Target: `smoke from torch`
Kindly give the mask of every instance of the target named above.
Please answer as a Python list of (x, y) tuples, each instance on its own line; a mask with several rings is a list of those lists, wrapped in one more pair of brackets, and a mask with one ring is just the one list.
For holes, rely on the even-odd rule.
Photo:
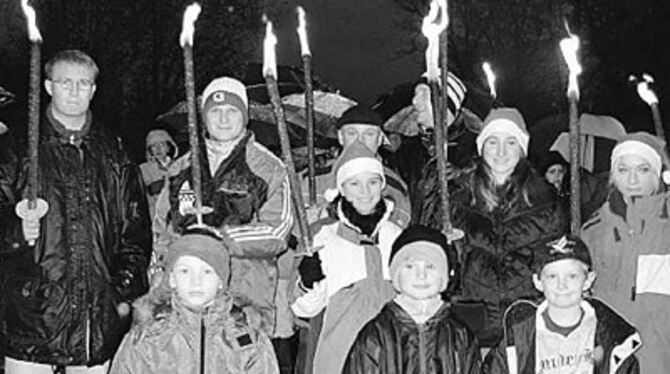
[(496, 77), (493, 71), (492, 70), (490, 63), (486, 62), (482, 63), (482, 68), (485, 73), (490, 91), (491, 96), (495, 99), (497, 96), (496, 87), (495, 85)]

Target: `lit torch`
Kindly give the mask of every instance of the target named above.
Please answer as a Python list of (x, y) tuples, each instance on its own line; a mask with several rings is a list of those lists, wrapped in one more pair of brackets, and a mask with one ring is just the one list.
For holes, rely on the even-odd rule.
[(565, 61), (569, 70), (569, 79), (567, 92), (567, 96), (569, 104), (569, 126), (570, 148), (570, 164), (571, 178), (570, 182), (571, 190), (570, 202), (571, 216), (571, 232), (574, 236), (579, 234), (581, 222), (580, 205), (580, 135), (578, 124), (578, 110), (579, 94), (578, 75), (582, 73), (582, 68), (578, 60), (577, 54), (580, 45), (580, 41), (578, 37), (571, 33), (566, 22), (566, 28), (570, 37), (560, 40), (560, 47)]
[[(33, 221), (41, 219), (47, 212), (49, 208), (48, 203), (44, 200), (37, 197), (38, 169), (39, 132), (40, 104), (40, 79), (41, 48), (42, 38), (36, 23), (36, 14), (34, 9), (28, 5), (27, 0), (21, 0), (21, 6), (27, 20), (28, 32), (29, 39), (31, 43), (30, 66), (29, 122), (28, 125), (28, 155), (29, 161), (26, 194), (26, 198), (22, 200), (16, 205), (15, 210), (16, 214), (24, 220)], [(27, 242), (31, 246), (35, 245), (35, 240), (32, 239)]]
[(495, 83), (496, 81), (496, 77), (493, 71), (489, 62), (485, 62), (482, 64), (482, 68), (486, 76), (491, 95), (494, 100), (496, 99), (497, 95)]
[(264, 43), (264, 55), (262, 71), (265, 79), (268, 92), (273, 108), (275, 119), (278, 125), (278, 131), (283, 158), (286, 165), (289, 178), (290, 187), (293, 200), (293, 204), (297, 212), (297, 218), (304, 250), (306, 254), (310, 254), (312, 250), (312, 237), (308, 225), (306, 213), (299, 180), (295, 168), (292, 156), (288, 131), (277, 83), (277, 72), (275, 47), (277, 43), (277, 39), (273, 31), (272, 22), (264, 18), (266, 23), (266, 33)]
[(631, 75), (630, 80), (637, 81), (637, 90), (639, 97), (651, 107), (654, 124), (657, 137), (665, 141), (663, 125), (659, 108), (659, 101), (657, 96), (651, 87), (650, 84), (654, 83), (654, 79), (651, 75), (644, 73), (641, 80), (639, 80), (635, 77)]
[(435, 154), (440, 184), (440, 194), (443, 217), (443, 232), (450, 240), (454, 238), (450, 214), (447, 169), (446, 165), (448, 154), (445, 142), (446, 123), (444, 113), (446, 107), (447, 93), (447, 82), (446, 35), (443, 41), (442, 84), (439, 77), (440, 34), (448, 27), (448, 20), (446, 0), (433, 0), (430, 5), (429, 11), (422, 23), (422, 33), (428, 40), (428, 45), (426, 51), (426, 74), (431, 91), (434, 119)]
[(303, 64), (305, 87), (305, 108), (307, 132), (308, 168), (309, 202), (311, 206), (316, 205), (315, 161), (314, 138), (314, 103), (311, 68), (311, 54), (308, 43), (306, 25), (306, 17), (304, 9), (300, 6), (297, 7), (298, 19), (298, 25), (297, 32), (299, 37), (301, 48), (301, 53)]
[(201, 11), (201, 6), (197, 3), (193, 3), (187, 7), (184, 13), (183, 20), (182, 29), (179, 40), (183, 51), (185, 78), (184, 84), (187, 101), (187, 112), (190, 150), (191, 174), (195, 199), (194, 203), (195, 205), (194, 210), (188, 212), (196, 215), (198, 227), (204, 227), (203, 218), (203, 214), (208, 214), (214, 210), (210, 207), (203, 207), (202, 198), (201, 166), (199, 155), (199, 146), (196, 113), (193, 55), (194, 25)]

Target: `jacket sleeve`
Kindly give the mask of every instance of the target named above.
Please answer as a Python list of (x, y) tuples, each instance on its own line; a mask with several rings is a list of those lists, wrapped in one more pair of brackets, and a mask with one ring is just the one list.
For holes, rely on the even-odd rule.
[(459, 372), (467, 374), (477, 374), (481, 373), (481, 357), (479, 345), (477, 339), (467, 330), (463, 330), (459, 348), (456, 353), (461, 356), (459, 360), (461, 363), (461, 368)]
[(120, 242), (116, 253), (116, 257), (118, 265), (117, 272), (114, 276), (117, 290), (124, 301), (131, 301), (148, 291), (148, 285), (146, 273), (151, 253), (152, 244), (151, 229), (148, 214), (147, 204), (139, 171), (136, 165), (128, 163), (122, 169), (120, 185), (120, 208), (121, 213)]
[(268, 183), (267, 199), (258, 212), (258, 219), (254, 222), (237, 226), (230, 226), (225, 229), (229, 237), (238, 244), (237, 248), (231, 248), (231, 255), (239, 257), (265, 257), (278, 255), (287, 248), (287, 239), (293, 223), (292, 199), (291, 201), (289, 180), (286, 168), (277, 158), (267, 160), (275, 165), (262, 176)]
[(359, 333), (348, 354), (343, 369), (342, 374), (368, 374), (381, 373), (382, 368), (378, 364), (385, 361), (379, 356), (392, 347), (382, 347), (381, 342), (379, 338), (380, 334), (372, 320)]
[(508, 374), (509, 370), (508, 369), (506, 352), (506, 348), (505, 343), (503, 338), (500, 343), (489, 351), (485, 358), (480, 372), (483, 374)]
[(244, 373), (251, 374), (279, 374), (279, 369), (276, 356), (274, 352), (274, 349), (268, 337), (263, 334), (259, 334), (257, 345), (257, 354), (253, 360), (249, 360), (250, 364), (245, 367)]

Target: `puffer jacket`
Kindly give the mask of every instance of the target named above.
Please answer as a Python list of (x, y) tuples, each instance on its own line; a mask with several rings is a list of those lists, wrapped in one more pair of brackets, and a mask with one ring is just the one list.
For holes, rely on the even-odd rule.
[(51, 115), (48, 108), (41, 127), (39, 151), (39, 178), (36, 195), (49, 203), (49, 211), (41, 220), (40, 235), (34, 247), (29, 247), (23, 237), (21, 221), (14, 213), (14, 206), (26, 193), (27, 159), (19, 157), (0, 167), (0, 271), (6, 308), (4, 318), (6, 355), (16, 359), (56, 365), (97, 365), (111, 359), (128, 328), (131, 319), (118, 316), (117, 307), (123, 301), (130, 302), (147, 291), (146, 270), (151, 251), (151, 233), (142, 183), (138, 169), (128, 158), (118, 142), (104, 135), (99, 124), (93, 124), (90, 112), (83, 132), (69, 134)]
[(471, 205), (471, 192), (469, 184), (473, 171), (464, 176), (465, 183), (452, 196), (452, 212), (453, 226), (465, 232), (465, 238), (458, 241), (457, 245), (462, 245), (461, 290), (459, 297), (465, 307), (462, 313), (455, 310), (477, 336), (482, 346), (493, 346), (501, 336), (502, 330), (501, 318), (504, 311), (511, 303), (520, 298), (536, 298), (540, 296), (532, 282), (533, 266), (537, 247), (549, 240), (561, 236), (568, 231), (568, 214), (557, 201), (556, 195), (542, 177), (533, 174), (528, 184), (528, 195), (529, 205), (521, 198), (506, 210), (498, 209), (488, 213), (481, 205)]
[(622, 313), (640, 332), (644, 344), (637, 354), (640, 360), (640, 368), (642, 373), (656, 373), (667, 372), (670, 365), (670, 314), (662, 311), (670, 310), (670, 201), (670, 192), (663, 192), (649, 196), (636, 198), (631, 204), (626, 204), (620, 192), (613, 190), (609, 195), (608, 200), (582, 227), (582, 237), (591, 251), (593, 262), (593, 268), (597, 275), (593, 290), (595, 296), (601, 298)]
[[(482, 370), (482, 374), (536, 374), (536, 336), (537, 326), (536, 321), (546, 304), (537, 305), (529, 301), (521, 300), (512, 305), (506, 312), (504, 323), (505, 337), (496, 348), (490, 351), (485, 360)], [(593, 361), (593, 374), (636, 374), (640, 372), (634, 353), (641, 346), (640, 337), (635, 328), (606, 304), (597, 298), (588, 298), (582, 301), (592, 308), (596, 318), (595, 334), (592, 351), (587, 355)], [(558, 367), (555, 372), (567, 372), (570, 368)], [(570, 363), (570, 357), (565, 357), (562, 363)]]
[(212, 306), (195, 310), (186, 307), (175, 294), (165, 300), (151, 293), (136, 302), (135, 307), (135, 323), (121, 345), (112, 365), (110, 374), (190, 374), (223, 373), (274, 374), (279, 372), (273, 349), (268, 337), (257, 328), (251, 327), (249, 321), (254, 319), (251, 308), (241, 309), (235, 306), (231, 297), (225, 292), (220, 292)]
[[(221, 163), (214, 174), (210, 173), (209, 160), (204, 143), (199, 151), (201, 172), (203, 206), (212, 207), (212, 212), (203, 216), (204, 223), (225, 232), (234, 243), (230, 248), (231, 266), (230, 291), (237, 298), (247, 298), (248, 302), (261, 308), (264, 323), (263, 328), (270, 336), (274, 336), (276, 312), (274, 299), (278, 282), (277, 256), (287, 249), (287, 238), (293, 223), (293, 217), (288, 177), (285, 165), (275, 156), (255, 141), (252, 133), (248, 131), (231, 152)], [(169, 183), (158, 198), (153, 230), (158, 234), (155, 248), (156, 266), (161, 268), (169, 244), (174, 237), (196, 222), (195, 215), (188, 211), (193, 206), (194, 198), (191, 176), (190, 152), (174, 162), (171, 167)]]
[(384, 306), (379, 314), (360, 331), (349, 353), (342, 374), (413, 374), (446, 373), (479, 374), (481, 362), (479, 350), (476, 340), (465, 326), (455, 320), (446, 303), (428, 320), (419, 326), (403, 308), (392, 300)]

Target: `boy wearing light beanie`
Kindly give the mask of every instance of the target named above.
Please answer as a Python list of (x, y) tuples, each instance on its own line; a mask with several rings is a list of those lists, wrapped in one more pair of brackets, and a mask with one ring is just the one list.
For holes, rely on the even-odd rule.
[(343, 373), (381, 373), (438, 372), (479, 373), (481, 361), (478, 343), (466, 327), (454, 319), (447, 303), (443, 302), (439, 293), (446, 290), (450, 276), (450, 267), (454, 266), (457, 257), (454, 248), (448, 245), (446, 237), (435, 229), (418, 225), (407, 228), (395, 241), (392, 248), (390, 263), (390, 271), (394, 288), (398, 294), (394, 299), (386, 304), (379, 314), (362, 329), (349, 353)]

